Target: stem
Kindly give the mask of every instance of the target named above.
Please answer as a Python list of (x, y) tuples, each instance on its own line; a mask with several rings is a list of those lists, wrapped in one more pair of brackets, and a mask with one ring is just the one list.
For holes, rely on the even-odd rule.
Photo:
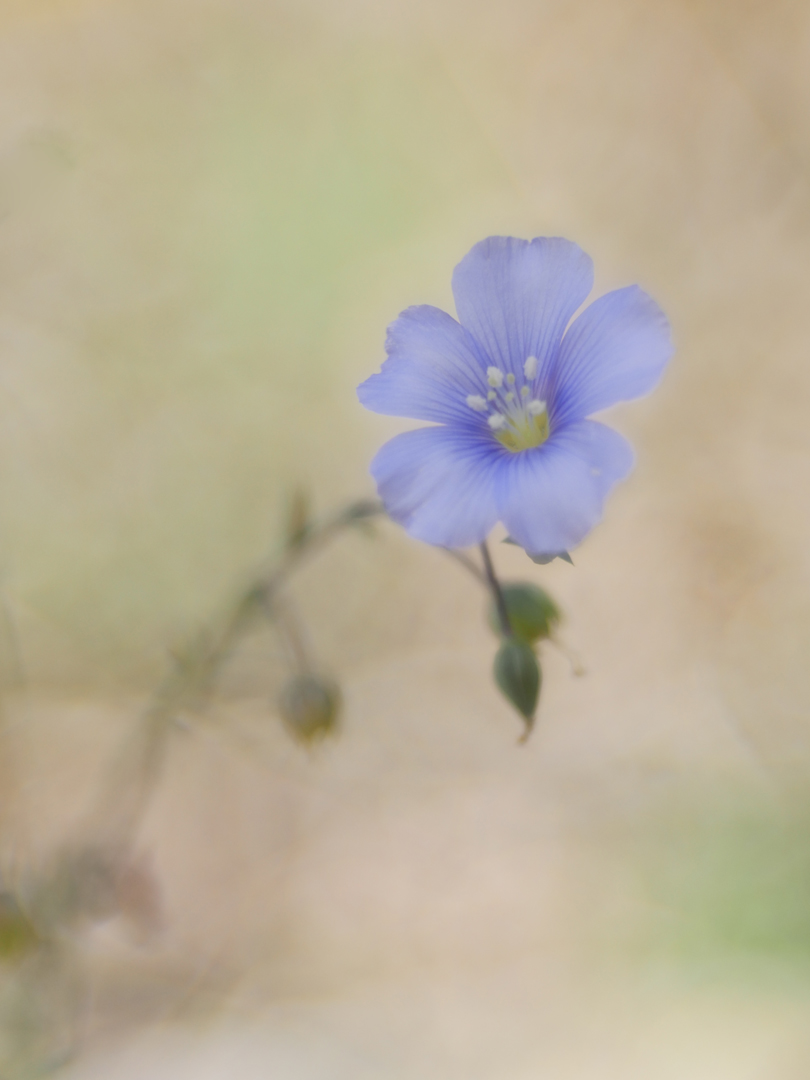
[(293, 605), (288, 596), (280, 597), (277, 589), (273, 599), (267, 598), (264, 604), (266, 616), (271, 623), (275, 623), (290, 654), (295, 668), (301, 674), (306, 674), (315, 670), (310, 655), (310, 649), (304, 632), (304, 628)]
[(318, 527), (310, 529), (292, 546), (286, 549), (278, 565), (268, 572), (261, 575), (248, 592), (258, 596), (262, 595), (270, 599), (274, 591), (278, 588), (293, 569), (307, 556), (322, 547), (343, 529), (357, 521), (383, 512), (381, 506), (374, 505), (361, 515), (354, 515), (355, 504)]
[(503, 635), (508, 638), (513, 636), (513, 633), (502, 589), (496, 575), (486, 541), (482, 541), (480, 546), (486, 577), (495, 602)]
[(100, 833), (123, 845), (131, 841), (142, 819), (161, 774), (169, 734), (178, 714), (182, 709), (195, 704), (208, 689), (242, 633), (265, 607), (271, 606), (277, 592), (302, 561), (325, 546), (345, 529), (357, 523), (384, 513), (382, 503), (362, 499), (302, 534), (292, 546), (287, 546), (277, 560), (265, 567), (225, 615), (216, 634), (200, 638), (174, 658), (174, 663), (154, 693), (142, 716), (139, 726), (126, 742), (110, 771), (87, 824), (91, 833)]

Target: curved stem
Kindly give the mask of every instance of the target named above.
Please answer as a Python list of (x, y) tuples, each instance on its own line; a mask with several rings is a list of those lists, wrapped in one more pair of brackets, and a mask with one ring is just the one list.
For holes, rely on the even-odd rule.
[(277, 589), (272, 599), (267, 598), (265, 602), (265, 613), (269, 621), (275, 624), (289, 653), (295, 669), (298, 673), (303, 675), (314, 671), (314, 665), (310, 654), (311, 650), (304, 627), (288, 594), (282, 595), (281, 590)]
[(486, 541), (483, 541), (480, 546), (486, 577), (496, 605), (502, 632), (505, 637), (512, 637), (513, 633), (504, 596), (493, 565)]
[(382, 503), (360, 499), (324, 522), (305, 531), (259, 574), (226, 613), (217, 631), (202, 634), (174, 656), (172, 666), (152, 696), (136, 729), (122, 748), (90, 813), (89, 831), (100, 832), (121, 844), (130, 841), (144, 815), (161, 773), (169, 733), (180, 712), (203, 698), (243, 632), (275, 598), (276, 594), (300, 563), (326, 545), (344, 530), (360, 522), (384, 513)]

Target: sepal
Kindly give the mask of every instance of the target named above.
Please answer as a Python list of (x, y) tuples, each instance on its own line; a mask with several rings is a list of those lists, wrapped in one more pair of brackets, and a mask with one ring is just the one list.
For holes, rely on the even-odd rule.
[[(553, 600), (543, 589), (531, 582), (516, 582), (501, 585), (501, 589), (507, 612), (512, 633), (522, 641), (530, 645), (539, 640), (550, 637), (561, 618), (561, 612)], [(494, 602), (490, 602), (487, 614), (488, 623), (494, 633), (501, 635), (502, 630), (497, 608)]]
[[(554, 553), (532, 553), (524, 551), (533, 563), (540, 565), (546, 565), (558, 558), (574, 566), (571, 556), (567, 551), (563, 551)], [(502, 542), (511, 545), (521, 547), (521, 545), (511, 537), (507, 536)]]

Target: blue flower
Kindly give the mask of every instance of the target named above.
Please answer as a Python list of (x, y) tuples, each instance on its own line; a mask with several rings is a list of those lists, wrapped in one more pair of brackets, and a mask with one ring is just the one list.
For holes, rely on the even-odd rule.
[(635, 457), (629, 443), (615, 431), (586, 417), (615, 403), (645, 394), (655, 386), (672, 351), (668, 322), (657, 304), (636, 285), (616, 290), (596, 300), (568, 325), (593, 286), (592, 260), (576, 245), (561, 238), (518, 239), (492, 236), (476, 245), (454, 270), (452, 284), (459, 321), (433, 306), (408, 307), (388, 329), (385, 364), (357, 389), (361, 403), (373, 411), (427, 421), (434, 425), (395, 436), (378, 451), (370, 468), (388, 514), (417, 539), (445, 547), (466, 547), (483, 541), (499, 520), (514, 540), (533, 555), (568, 551), (582, 540), (601, 517), (603, 503), (612, 486), (629, 474)]

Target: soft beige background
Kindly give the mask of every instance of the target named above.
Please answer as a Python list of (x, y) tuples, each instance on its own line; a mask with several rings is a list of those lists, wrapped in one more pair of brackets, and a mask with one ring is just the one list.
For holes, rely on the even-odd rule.
[(76, 828), (111, 757), (176, 646), (216, 613), (276, 540), (288, 491), (305, 483), (322, 509), (372, 491), (366, 466), (377, 445), (407, 424), (363, 413), (353, 387), (380, 363), (386, 323), (412, 302), (451, 307), (451, 268), (474, 242), (491, 233), (569, 236), (595, 258), (598, 292), (638, 280), (670, 314), (678, 352), (660, 392), (609, 417), (637, 446), (639, 465), (571, 566), (532, 567), (519, 552), (497, 549), (503, 573), (545, 582), (567, 611), (566, 639), (588, 668), (581, 680), (549, 649), (539, 728), (526, 748), (515, 747), (519, 726), (488, 681), (494, 642), (480, 620), (481, 597), (455, 566), (386, 527), (376, 542), (347, 536), (300, 578), (298, 595), (321, 656), (344, 684), (344, 736), (310, 755), (288, 742), (267, 704), (281, 671), (270, 638), (254, 637), (234, 660), (211, 712), (176, 737), (141, 839), (163, 890), (164, 931), (138, 946), (112, 925), (80, 943), (98, 1004), (70, 1078), (293, 1078), (799, 1080), (810, 1073), (810, 821), (804, 795), (810, 769), (809, 590), (810, 7), (795, 0), (531, 0), (297, 0), (17, 0), (0, 8), (0, 578), (6, 706), (1, 801), (4, 861), (38, 860)]

